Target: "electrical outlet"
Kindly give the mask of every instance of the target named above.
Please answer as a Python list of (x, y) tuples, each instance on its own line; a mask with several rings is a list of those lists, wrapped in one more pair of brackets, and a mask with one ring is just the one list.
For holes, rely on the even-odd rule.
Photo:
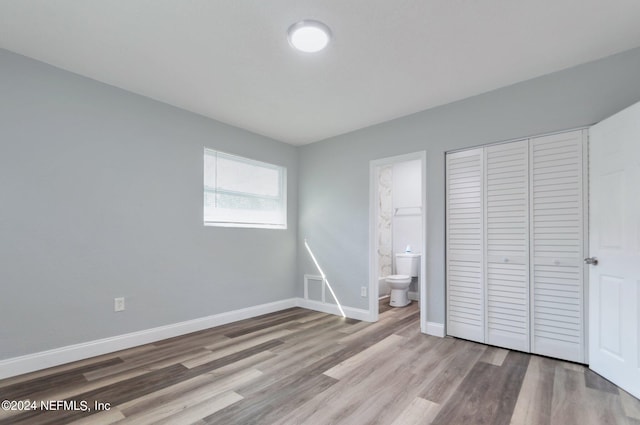
[(119, 298), (114, 298), (114, 310), (115, 312), (124, 311), (125, 309), (125, 298), (123, 297), (117, 297)]
[(361, 297), (367, 297), (367, 288), (366, 286), (362, 286), (361, 289)]

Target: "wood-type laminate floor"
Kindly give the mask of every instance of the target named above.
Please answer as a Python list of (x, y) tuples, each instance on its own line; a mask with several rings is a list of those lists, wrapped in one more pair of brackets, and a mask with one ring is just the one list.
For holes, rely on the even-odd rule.
[[(0, 411), (0, 424), (240, 424), (312, 424), (471, 425), (476, 424), (499, 425), (586, 425), (621, 424), (640, 425), (640, 402), (583, 366), (452, 338), (438, 338), (419, 333), (419, 312), (415, 302), (406, 308), (389, 308), (382, 304), (379, 323), (371, 324), (297, 308), (287, 310), (54, 368), (0, 381), (0, 399), (41, 401), (67, 400), (76, 403), (75, 409), (52, 411)], [(95, 411), (94, 402), (109, 403), (110, 410)]]

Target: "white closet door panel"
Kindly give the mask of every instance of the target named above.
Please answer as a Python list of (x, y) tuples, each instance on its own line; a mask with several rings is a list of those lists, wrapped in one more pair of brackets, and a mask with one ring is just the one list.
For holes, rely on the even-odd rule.
[(484, 343), (484, 330), (485, 312), (483, 266), (484, 234), (483, 225), (483, 149), (477, 149), (446, 155), (447, 196), (447, 334)]
[(528, 141), (520, 141), (486, 147), (486, 171), (485, 214), (486, 228), (485, 232), (486, 248), (486, 342), (491, 344), (513, 349), (529, 351), (529, 267), (528, 216), (529, 212), (528, 185)]
[(530, 148), (531, 181), (530, 185), (531, 203), (531, 293), (532, 303), (531, 352), (584, 363), (584, 271), (583, 172), (583, 130), (572, 132), (531, 139)]

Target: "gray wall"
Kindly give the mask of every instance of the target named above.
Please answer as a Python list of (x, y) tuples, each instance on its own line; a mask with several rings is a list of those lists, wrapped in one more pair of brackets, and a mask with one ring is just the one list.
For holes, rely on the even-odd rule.
[[(640, 100), (640, 49), (634, 49), (611, 57), (381, 124), (302, 147), (300, 151), (299, 174), (299, 239), (307, 238), (342, 304), (353, 307), (367, 309), (367, 299), (360, 297), (359, 288), (368, 284), (369, 222), (369, 161), (376, 159), (423, 150), (427, 150), (427, 249), (428, 321), (444, 324), (445, 312), (444, 151), (590, 125)], [(299, 244), (299, 283), (303, 274), (316, 271)]]
[[(296, 278), (297, 192), (297, 148), (51, 67), (0, 49), (0, 359), (159, 326), (296, 296), (300, 282)], [(202, 168), (204, 146), (286, 166), (288, 170), (289, 230), (272, 230), (202, 227)], [(126, 312), (113, 313), (113, 297), (126, 296)]]
[[(588, 125), (609, 116), (640, 99), (640, 48), (612, 57), (310, 145), (296, 148), (0, 50), (0, 303), (0, 359), (149, 328), (302, 295), (303, 273), (318, 274), (301, 241), (306, 237), (343, 305), (367, 309), (367, 300), (360, 297), (359, 287), (368, 285), (369, 220), (369, 160), (427, 150), (428, 321), (444, 322), (444, 151)], [(287, 166), (288, 170), (289, 230), (277, 230), (202, 227), (202, 150), (204, 146)], [(127, 311), (113, 313), (113, 297), (126, 296)]]

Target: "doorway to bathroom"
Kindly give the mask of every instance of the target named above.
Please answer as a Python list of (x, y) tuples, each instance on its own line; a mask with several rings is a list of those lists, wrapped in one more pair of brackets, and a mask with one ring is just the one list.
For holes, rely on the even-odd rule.
[[(370, 220), (369, 243), (370, 247), (369, 262), (369, 313), (371, 321), (377, 322), (380, 310), (379, 304), (386, 305), (387, 301), (381, 298), (386, 296), (391, 303), (389, 277), (397, 274), (398, 259), (405, 262), (407, 255), (417, 257), (417, 276), (411, 278), (407, 295), (412, 304), (417, 303), (420, 310), (420, 324), (422, 332), (426, 332), (426, 176), (426, 151), (413, 153), (374, 160), (370, 161)], [(398, 298), (398, 292), (394, 292), (394, 298)]]

